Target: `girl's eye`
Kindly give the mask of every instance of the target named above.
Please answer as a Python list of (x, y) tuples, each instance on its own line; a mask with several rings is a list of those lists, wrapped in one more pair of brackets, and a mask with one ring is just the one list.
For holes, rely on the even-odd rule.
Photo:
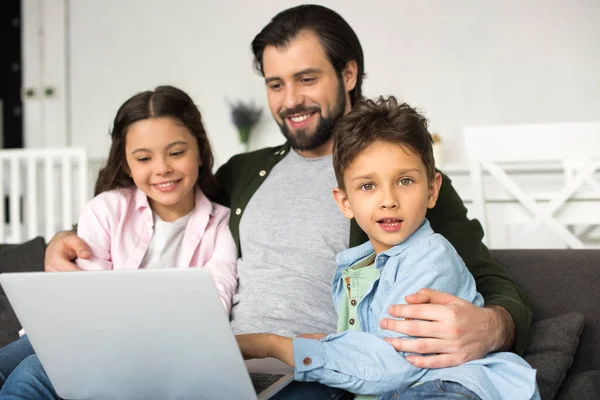
[(399, 180), (398, 183), (399, 186), (407, 186), (411, 184), (412, 184), (413, 180), (409, 178), (403, 178)]
[(136, 160), (139, 162), (144, 163), (149, 161), (151, 159), (148, 157), (141, 157)]
[(369, 191), (373, 189), (374, 189), (375, 185), (371, 183), (366, 183), (360, 186), (360, 188), (361, 190), (365, 191)]
[(181, 155), (184, 154), (184, 150), (179, 150), (181, 151), (177, 151), (171, 152), (171, 154), (169, 155), (176, 157)]

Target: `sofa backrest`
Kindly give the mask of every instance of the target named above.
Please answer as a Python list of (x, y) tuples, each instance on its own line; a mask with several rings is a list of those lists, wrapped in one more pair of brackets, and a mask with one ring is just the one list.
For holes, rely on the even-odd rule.
[(600, 250), (574, 250), (553, 249), (549, 250), (492, 250), (492, 255), (515, 279), (528, 295), (533, 306), (533, 322), (573, 311), (582, 312), (585, 316), (585, 326), (581, 335), (578, 349), (570, 372), (578, 372), (596, 369), (600, 369), (600, 287), (595, 285), (600, 285)]

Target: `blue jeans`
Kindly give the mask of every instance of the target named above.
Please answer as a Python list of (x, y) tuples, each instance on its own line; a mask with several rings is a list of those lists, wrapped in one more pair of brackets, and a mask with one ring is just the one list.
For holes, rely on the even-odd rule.
[(439, 380), (429, 381), (417, 386), (404, 389), (388, 393), (379, 397), (379, 399), (386, 400), (425, 400), (429, 399), (440, 400), (482, 400), (479, 396), (465, 387), (458, 383), (449, 381)]
[(275, 400), (349, 400), (354, 398), (354, 395), (341, 389), (332, 388), (316, 382), (300, 382), (294, 381), (287, 386), (270, 399)]
[(27, 337), (23, 337), (1, 349), (0, 350), (0, 400), (29, 400), (33, 399), (40, 400), (48, 399), (55, 400), (59, 398), (54, 390), (50, 381), (32, 347)]

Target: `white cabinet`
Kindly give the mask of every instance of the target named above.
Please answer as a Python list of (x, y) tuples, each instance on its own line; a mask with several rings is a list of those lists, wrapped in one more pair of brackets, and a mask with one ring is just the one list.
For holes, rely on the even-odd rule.
[(22, 0), (22, 26), (23, 82), (23, 113), (24, 147), (59, 147), (71, 145), (67, 119), (68, 99), (67, 70), (67, 41), (66, 0)]

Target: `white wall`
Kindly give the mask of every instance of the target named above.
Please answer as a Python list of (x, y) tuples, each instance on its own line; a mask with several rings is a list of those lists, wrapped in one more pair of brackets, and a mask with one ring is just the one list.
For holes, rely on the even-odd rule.
[[(431, 121), (432, 131), (440, 132), (445, 142), (446, 160), (451, 163), (462, 162), (461, 125), (600, 120), (600, 0), (519, 0), (497, 1), (467, 0), (385, 0), (376, 1), (332, 0), (319, 2), (336, 10), (353, 26), (362, 42), (365, 53), (367, 77), (364, 87), (365, 95), (394, 94), (423, 109)], [(158, 0), (74, 0), (69, 2), (69, 34), (70, 120), (72, 145), (86, 147), (92, 157), (105, 157), (109, 144), (108, 128), (118, 106), (133, 93), (162, 84), (178, 85), (190, 93), (200, 107), (216, 152), (217, 166), (241, 150), (225, 99), (254, 99), (265, 108), (263, 121), (250, 147), (255, 148), (282, 142), (281, 134), (268, 113), (263, 81), (251, 69), (250, 40), (277, 12), (298, 2), (258, 0), (251, 2), (236, 1)]]

